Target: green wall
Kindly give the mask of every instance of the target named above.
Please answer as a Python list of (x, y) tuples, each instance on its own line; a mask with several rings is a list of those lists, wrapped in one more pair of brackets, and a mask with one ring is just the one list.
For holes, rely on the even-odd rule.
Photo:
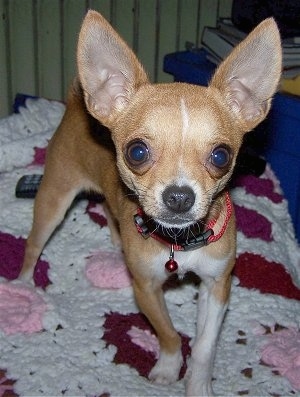
[(0, 0), (0, 117), (5, 116), (11, 112), (11, 106), (16, 93), (23, 93), (61, 100), (65, 98), (67, 88), (76, 71), (75, 56), (78, 34), (82, 19), (87, 9), (91, 8), (99, 11), (106, 17), (125, 39), (138, 55), (145, 67), (152, 81), (166, 82), (172, 80), (172, 76), (166, 74), (162, 71), (163, 59), (165, 54), (185, 49), (186, 40), (199, 45), (203, 26), (208, 25), (214, 26), (218, 16), (230, 16), (232, 0)]

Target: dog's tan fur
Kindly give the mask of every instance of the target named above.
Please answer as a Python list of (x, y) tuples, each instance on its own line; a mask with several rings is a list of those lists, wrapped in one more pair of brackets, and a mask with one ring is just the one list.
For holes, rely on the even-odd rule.
[[(144, 70), (133, 53), (103, 17), (90, 10), (84, 21), (80, 34), (78, 48), (78, 76), (70, 90), (65, 115), (48, 148), (44, 176), (35, 202), (33, 228), (28, 238), (22, 275), (32, 277), (32, 270), (48, 239), (62, 220), (75, 195), (82, 190), (91, 190), (105, 194), (105, 204), (113, 240), (122, 245), (127, 265), (133, 277), (133, 285), (137, 302), (156, 330), (161, 348), (160, 358), (149, 377), (156, 382), (169, 383), (177, 379), (181, 364), (181, 340), (171, 322), (164, 300), (162, 286), (167, 277), (164, 265), (169, 255), (169, 247), (151, 238), (146, 240), (137, 232), (133, 219), (138, 204), (152, 218), (165, 227), (187, 227), (200, 219), (205, 224), (213, 218), (218, 220), (213, 229), (217, 233), (223, 225), (226, 211), (224, 190), (234, 168), (236, 157), (245, 133), (253, 128), (266, 117), (280, 77), (281, 67), (281, 43), (276, 24), (271, 18), (263, 22), (239, 45), (217, 70), (208, 88), (180, 83), (151, 85)], [(212, 395), (211, 378), (215, 347), (230, 293), (230, 275), (235, 259), (236, 234), (234, 216), (231, 216), (224, 235), (217, 241), (192, 252), (177, 252), (175, 258), (179, 264), (179, 275), (191, 269), (201, 277), (197, 333), (187, 375), (187, 395)], [(172, 212), (162, 198), (167, 186), (180, 188), (188, 184), (195, 197), (195, 202), (186, 213)], [(135, 139), (143, 140), (149, 148), (149, 159), (139, 166), (132, 165), (126, 158), (127, 145)], [(230, 161), (226, 169), (215, 167), (211, 161), (211, 152), (220, 144), (230, 146)]]

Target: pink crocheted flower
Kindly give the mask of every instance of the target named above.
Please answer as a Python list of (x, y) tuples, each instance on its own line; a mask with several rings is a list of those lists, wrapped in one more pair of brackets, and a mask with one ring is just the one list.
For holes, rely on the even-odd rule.
[(130, 336), (132, 342), (134, 343), (148, 352), (152, 352), (154, 355), (157, 360), (159, 356), (160, 347), (159, 349), (159, 343), (157, 337), (148, 330), (149, 329), (144, 330), (134, 326), (132, 326), (130, 330), (126, 333)]
[(296, 390), (300, 390), (300, 331), (296, 329), (292, 328), (290, 329), (286, 329), (274, 333), (269, 336), (270, 342), (265, 346), (263, 348), (261, 352), (261, 358), (264, 363), (274, 367), (279, 373), (287, 378)]
[(87, 259), (86, 268), (85, 273), (88, 280), (95, 286), (101, 288), (115, 289), (127, 287), (131, 285), (131, 278), (126, 266), (122, 255), (120, 252), (108, 251), (103, 251), (99, 250)]
[(25, 333), (32, 333), (40, 331), (43, 328), (42, 323), (42, 317), (48, 307), (43, 300), (33, 289), (19, 285), (15, 285), (10, 283), (4, 283), (0, 285), (0, 327), (6, 334)]

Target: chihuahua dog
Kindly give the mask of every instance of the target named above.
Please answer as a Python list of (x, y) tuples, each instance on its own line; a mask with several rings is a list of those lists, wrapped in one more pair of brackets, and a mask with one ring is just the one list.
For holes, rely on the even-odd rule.
[(207, 88), (183, 83), (151, 84), (143, 68), (131, 50), (102, 16), (94, 11), (89, 11), (80, 30), (77, 56), (78, 75), (69, 92), (65, 114), (48, 147), (44, 176), (35, 201), (33, 226), (27, 241), (22, 277), (32, 277), (33, 269), (44, 246), (56, 227), (60, 224), (75, 196), (81, 191), (93, 191), (104, 195), (106, 211), (113, 241), (122, 246), (126, 263), (133, 277), (133, 287), (138, 305), (155, 329), (160, 345), (160, 357), (148, 377), (159, 384), (168, 384), (177, 380), (182, 363), (181, 339), (172, 324), (164, 299), (162, 286), (170, 275), (176, 273), (180, 277), (188, 271), (196, 273), (201, 279), (196, 334), (186, 376), (186, 394), (190, 396), (213, 395), (211, 380), (217, 341), (230, 294), (231, 274), (236, 254), (236, 230), (231, 201), (226, 186), (232, 174), (244, 134), (252, 129), (266, 117), (281, 74), (281, 45), (279, 32), (273, 19), (265, 20), (220, 64)]

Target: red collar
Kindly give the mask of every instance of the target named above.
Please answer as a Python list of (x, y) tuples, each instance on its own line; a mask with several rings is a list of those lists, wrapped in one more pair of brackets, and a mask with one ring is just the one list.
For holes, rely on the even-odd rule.
[(141, 208), (138, 208), (137, 213), (134, 217), (134, 221), (138, 232), (145, 238), (151, 237), (169, 247), (174, 251), (185, 251), (197, 249), (216, 241), (222, 237), (226, 229), (232, 213), (232, 205), (228, 191), (225, 193), (226, 209), (226, 214), (224, 222), (217, 235), (213, 229), (218, 219), (212, 219), (208, 224), (205, 230), (203, 232), (201, 222), (198, 222), (185, 229), (172, 229), (172, 235), (166, 234), (165, 229), (159, 226), (158, 224), (147, 217)]

